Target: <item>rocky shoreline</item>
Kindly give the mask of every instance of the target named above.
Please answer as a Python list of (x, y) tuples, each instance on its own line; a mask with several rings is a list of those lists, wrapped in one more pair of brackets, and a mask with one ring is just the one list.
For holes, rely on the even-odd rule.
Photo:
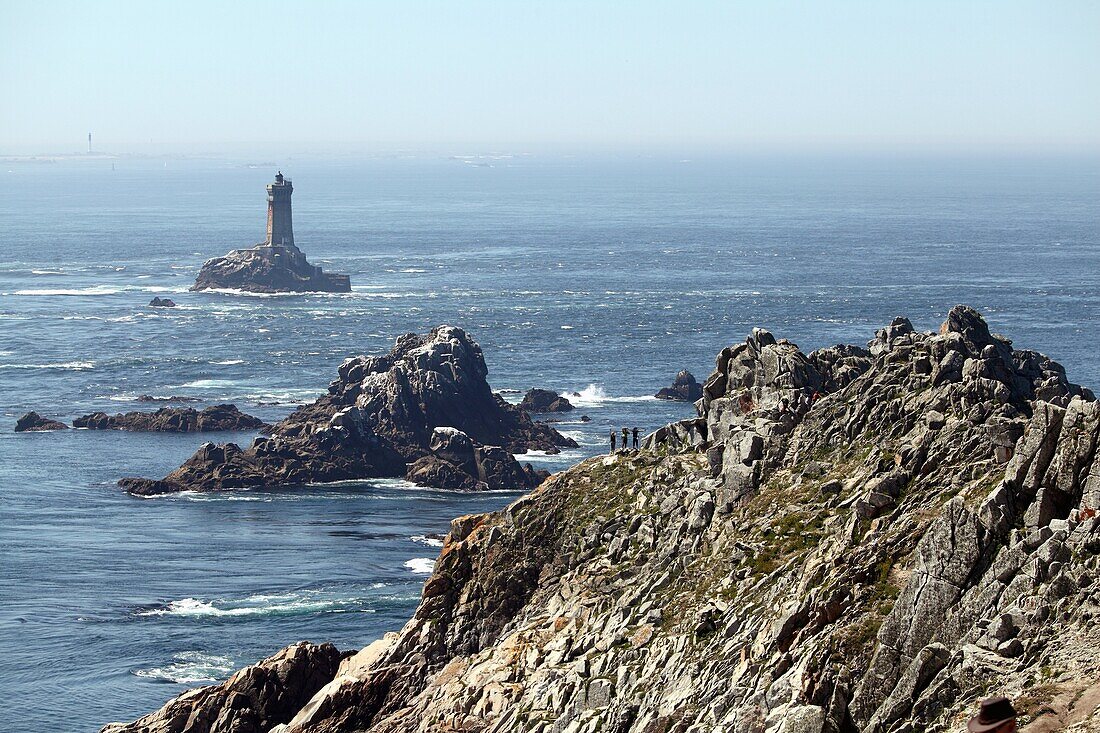
[[(938, 333), (920, 332), (898, 318), (863, 347), (839, 346), (808, 353), (762, 329), (721, 352), (703, 388), (698, 417), (661, 428), (637, 454), (593, 458), (560, 473), (500, 512), (456, 518), (417, 609), (404, 628), (339, 661), (337, 652), (301, 643), (236, 674), (229, 682), (187, 692), (142, 720), (105, 727), (109, 733), (491, 731), (677, 733), (727, 730), (799, 733), (905, 733), (958, 730), (988, 692), (1008, 694), (1023, 714), (1023, 732), (1100, 727), (1100, 663), (1095, 654), (1095, 620), (1100, 617), (1100, 407), (1091, 391), (1071, 383), (1058, 363), (992, 333), (976, 310), (954, 307)], [(397, 404), (389, 395), (403, 392), (392, 366), (415, 353), (440, 364), (434, 344), (446, 339), (450, 353), (471, 348), (453, 329), (438, 330), (382, 357), (346, 363), (330, 395), (275, 431), (293, 441), (295, 425), (330, 425), (354, 393), (358, 410)], [(392, 442), (390, 425), (352, 420), (351, 425)], [(433, 429), (417, 449), (436, 453), (446, 446)]]
[(554, 452), (577, 444), (548, 425), (535, 422), (524, 412), (492, 392), (486, 379), (488, 370), (480, 347), (462, 329), (441, 325), (426, 335), (405, 334), (387, 355), (349, 358), (338, 368), (338, 378), (329, 385), (328, 394), (301, 408), (271, 428), (269, 437), (258, 438), (249, 446), (205, 444), (179, 468), (160, 480), (124, 477), (118, 484), (131, 493), (144, 496), (189, 490), (204, 491), (298, 485), (339, 480), (396, 477), (439, 488), (487, 489), (531, 489), (548, 474), (520, 464), (511, 454), (535, 450)]

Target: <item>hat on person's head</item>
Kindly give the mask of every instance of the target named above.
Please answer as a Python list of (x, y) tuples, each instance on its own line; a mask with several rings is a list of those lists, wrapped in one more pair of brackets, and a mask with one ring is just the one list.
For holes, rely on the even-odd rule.
[(993, 730), (1009, 722), (1015, 721), (1017, 713), (1008, 698), (1003, 696), (983, 700), (980, 705), (980, 713), (968, 722), (967, 729), (970, 733), (985, 733)]

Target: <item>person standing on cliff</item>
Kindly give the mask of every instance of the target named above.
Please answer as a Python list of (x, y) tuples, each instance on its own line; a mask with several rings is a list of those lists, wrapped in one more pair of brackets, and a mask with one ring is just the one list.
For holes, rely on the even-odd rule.
[(638, 450), (639, 448), (639, 430), (636, 426), (632, 431), (632, 445), (633, 449)]
[(629, 450), (629, 432), (628, 428), (624, 427), (621, 429), (622, 435), (622, 447), (624, 451)]
[(980, 703), (979, 713), (968, 722), (967, 729), (968, 733), (1014, 733), (1017, 729), (1017, 713), (1008, 698), (1003, 696), (984, 700)]
[(617, 434), (613, 427), (610, 431), (610, 449), (609, 453), (614, 454), (616, 450), (616, 440)]

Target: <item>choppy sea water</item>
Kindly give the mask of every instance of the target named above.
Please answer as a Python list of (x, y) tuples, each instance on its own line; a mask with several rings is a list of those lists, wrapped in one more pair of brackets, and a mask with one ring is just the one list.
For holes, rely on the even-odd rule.
[[(1075, 381), (1100, 387), (1100, 168), (1095, 160), (594, 159), (522, 157), (476, 159), (280, 160), (294, 187), (296, 241), (314, 262), (353, 277), (351, 294), (269, 296), (185, 292), (204, 259), (263, 238), (266, 184), (276, 168), (264, 160), (119, 160), (0, 163), (0, 675), (5, 693), (0, 725), (4, 731), (86, 730), (151, 711), (188, 686), (209, 683), (300, 638), (357, 648), (402, 625), (412, 610), (451, 517), (503, 507), (516, 493), (470, 495), (417, 489), (398, 481), (354, 482), (300, 489), (134, 499), (114, 488), (119, 476), (162, 476), (212, 436), (79, 432), (14, 435), (14, 419), (30, 409), (67, 420), (94, 410), (155, 409), (133, 401), (139, 395), (188, 395), (276, 420), (324, 391), (343, 357), (388, 350), (395, 336), (448, 322), (468, 329), (484, 348), (493, 388), (520, 391), (536, 386), (580, 393), (577, 412), (562, 426), (583, 448), (533, 461), (554, 471), (605, 448), (606, 431), (624, 425), (648, 430), (691, 413), (691, 407), (649, 398), (685, 366), (703, 380), (717, 351), (761, 324), (809, 349), (842, 341), (862, 343), (894, 315), (909, 314), (918, 328), (934, 328), (955, 302), (978, 306), (994, 329), (1062, 361)], [(172, 311), (146, 307), (154, 294), (177, 300)], [(218, 436), (247, 444), (252, 434)]]

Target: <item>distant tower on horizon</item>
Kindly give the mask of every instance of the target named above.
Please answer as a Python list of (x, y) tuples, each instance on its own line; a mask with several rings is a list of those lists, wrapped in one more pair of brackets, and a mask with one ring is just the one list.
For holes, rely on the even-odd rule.
[(91, 153), (92, 151), (92, 134), (90, 131), (88, 134), (88, 152)]
[(268, 197), (267, 244), (274, 245), (294, 246), (292, 220), (291, 199), (293, 188), (291, 181), (285, 178), (280, 170), (276, 175), (275, 182), (266, 186)]

